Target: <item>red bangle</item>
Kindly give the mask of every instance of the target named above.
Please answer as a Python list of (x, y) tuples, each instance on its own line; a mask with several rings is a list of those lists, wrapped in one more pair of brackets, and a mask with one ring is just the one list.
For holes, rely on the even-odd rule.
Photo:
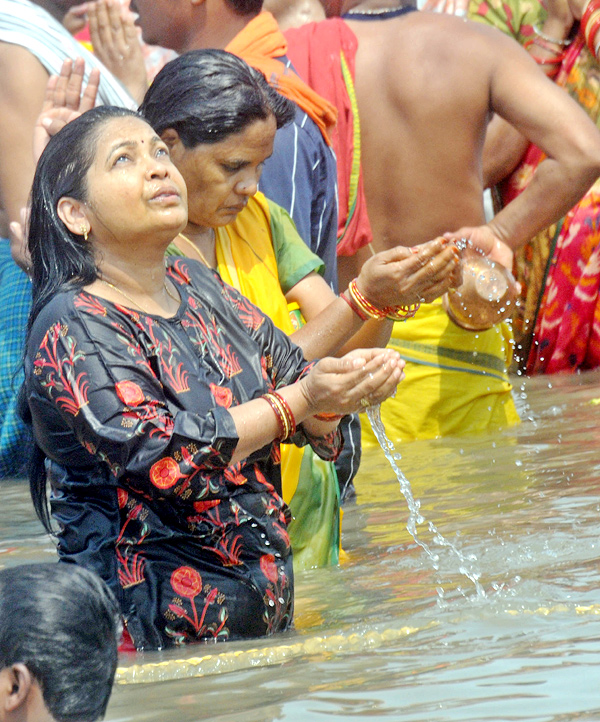
[(600, 12), (594, 13), (584, 28), (584, 35), (586, 42), (588, 48), (594, 57), (596, 57), (594, 40), (600, 28)]
[(280, 428), (280, 433), (279, 440), (283, 441), (296, 434), (296, 421), (287, 401), (281, 395), (275, 391), (265, 393), (261, 397), (269, 403), (278, 420)]
[(364, 322), (369, 320), (369, 316), (368, 316), (354, 303), (352, 299), (346, 296), (346, 292), (341, 292), (340, 296), (348, 305), (357, 316)]
[(600, 0), (589, 0), (585, 7), (583, 11), (582, 16), (580, 23), (580, 27), (585, 31), (586, 26), (588, 23), (592, 14), (596, 11), (600, 10)]
[(549, 43), (547, 43), (539, 38), (535, 37), (527, 40), (523, 43), (523, 47), (528, 50), (534, 45), (554, 53), (559, 53), (563, 51), (555, 47), (551, 47)]
[(350, 297), (356, 305), (360, 307), (361, 311), (369, 317), (375, 319), (383, 319), (387, 314), (387, 309), (378, 308), (367, 299), (358, 288), (357, 283), (357, 279), (353, 279), (348, 286), (348, 292)]
[(552, 58), (545, 58), (543, 59), (536, 56), (530, 54), (530, 56), (537, 64), (542, 65), (557, 65), (561, 63), (564, 59), (565, 54), (561, 52), (561, 54)]
[(272, 392), (273, 394), (283, 407), (290, 427), (290, 431), (287, 437), (292, 436), (296, 433), (296, 421), (293, 413), (286, 399), (282, 395), (277, 392)]

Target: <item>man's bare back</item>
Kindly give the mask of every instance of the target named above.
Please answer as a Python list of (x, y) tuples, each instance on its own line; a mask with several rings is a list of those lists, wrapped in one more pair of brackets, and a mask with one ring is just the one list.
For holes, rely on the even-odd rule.
[[(470, 238), (482, 251), (509, 265), (511, 251), (565, 214), (600, 175), (600, 132), (568, 94), (548, 80), (525, 50), (511, 39), (475, 23), (447, 15), (406, 9), (411, 0), (321, 0), (329, 17), (342, 15), (346, 24), (334, 20), (288, 33), (290, 58), (312, 72), (308, 59), (320, 38), (337, 35), (354, 61), (354, 85), (361, 127), (361, 157), (367, 209), (371, 223), (375, 250), (418, 243), (446, 232)], [(452, 324), (439, 301), (423, 306), (411, 323), (395, 323), (390, 344), (407, 358), (407, 373), (401, 394), (381, 407), (382, 420), (395, 441), (496, 428), (518, 422), (507, 371), (512, 354), (510, 329), (504, 324), (476, 334)], [(485, 224), (483, 201), (482, 154), (488, 123), (496, 112), (547, 154), (526, 190)], [(362, 248), (356, 255), (339, 257), (340, 288), (355, 275), (370, 249)], [(328, 94), (327, 83), (321, 83), (315, 66), (314, 82)], [(348, 90), (347, 74), (338, 59), (336, 64)]]
[[(412, 245), (442, 233), (477, 228), (471, 237), (485, 247), (495, 237), (514, 249), (565, 214), (584, 194), (600, 173), (600, 133), (579, 106), (541, 72), (526, 51), (501, 33), (461, 18), (431, 12), (413, 11), (398, 15), (397, 11), (411, 1), (321, 0), (329, 17), (342, 14), (358, 41), (355, 75), (356, 95), (361, 124), (362, 160), (367, 204), (377, 251), (399, 244)], [(484, 226), (483, 189), (481, 158), (487, 125), (494, 112), (507, 120), (548, 155), (528, 189)], [(350, 277), (354, 269), (340, 263), (341, 275)], [(352, 262), (357, 267), (367, 251)], [(357, 13), (364, 13), (362, 20), (352, 18)]]
[(376, 251), (401, 244), (410, 246), (466, 225), (481, 225), (484, 221), (480, 156), (490, 111), (489, 104), (490, 67), (480, 62), (474, 67), (465, 53), (455, 53), (454, 47), (474, 42), (465, 22), (453, 17), (412, 12), (389, 20), (346, 21), (359, 40), (355, 84), (361, 121), (362, 153), (366, 195)]

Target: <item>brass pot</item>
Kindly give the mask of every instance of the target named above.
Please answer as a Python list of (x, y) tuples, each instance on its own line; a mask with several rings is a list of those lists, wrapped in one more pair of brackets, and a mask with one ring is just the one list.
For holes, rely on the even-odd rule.
[(459, 326), (467, 330), (476, 331), (486, 330), (511, 316), (517, 301), (517, 284), (511, 272), (502, 265), (476, 252), (472, 251), (466, 253), (462, 261), (463, 284), (456, 289), (452, 289), (443, 295), (443, 306), (451, 320)]

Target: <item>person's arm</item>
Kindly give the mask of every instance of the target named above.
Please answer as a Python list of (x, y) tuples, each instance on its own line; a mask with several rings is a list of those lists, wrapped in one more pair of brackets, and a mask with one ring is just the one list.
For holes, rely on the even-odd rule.
[[(9, 222), (21, 222), (21, 210), (27, 203), (35, 168), (32, 148), (34, 127), (42, 106), (48, 77), (48, 73), (35, 57), (26, 49), (20, 46), (0, 42), (0, 205), (6, 212)], [(11, 237), (11, 250), (14, 260), (23, 268), (27, 269), (28, 261), (25, 246), (16, 239)]]
[(600, 133), (592, 121), (571, 97), (544, 75), (525, 51), (501, 33), (491, 29), (479, 28), (480, 32), (485, 34), (485, 42), (496, 58), (491, 84), (491, 108), (500, 115), (543, 151), (547, 157), (538, 167), (532, 180), (526, 189), (500, 212), (489, 224), (496, 237), (515, 249), (564, 215), (588, 190), (600, 174)]
[[(572, 31), (575, 20), (569, 0), (548, 0), (543, 6), (534, 0), (526, 5), (510, 6), (506, 3), (490, 4), (476, 0), (471, 0), (468, 13), (470, 18), (476, 21), (496, 28), (522, 45), (526, 46), (529, 54), (535, 59), (540, 69), (549, 77), (554, 77), (560, 65), (555, 60), (564, 52), (568, 38)], [(518, 165), (529, 144), (529, 140), (509, 123), (495, 114), (488, 125), (483, 155), (483, 172), (484, 184), (486, 188), (492, 187), (508, 176)], [(527, 37), (522, 33), (526, 28), (532, 33)], [(551, 38), (557, 42), (550, 43), (544, 38)], [(578, 0), (572, 5), (582, 5), (582, 1)]]
[(482, 161), (484, 188), (490, 188), (498, 184), (515, 170), (522, 158), (529, 145), (529, 140), (509, 123), (494, 113), (487, 129)]
[[(375, 405), (389, 397), (403, 377), (404, 363), (396, 352), (386, 349), (360, 349), (349, 353), (340, 359), (328, 357), (321, 359), (299, 382), (276, 388), (277, 392), (288, 404), (296, 423), (302, 426), (310, 442), (326, 436), (335, 430), (341, 416), (365, 410), (361, 399), (368, 399), (369, 404)], [(245, 459), (254, 451), (263, 447), (277, 437), (280, 430), (277, 418), (268, 402), (260, 398), (229, 409), (239, 435), (239, 441), (230, 463)], [(320, 414), (334, 414), (337, 418), (330, 420), (318, 418)]]
[[(62, 464), (61, 451), (69, 430), (87, 452), (106, 463), (115, 477), (125, 477), (136, 490), (173, 501), (188, 488), (196, 496), (206, 491), (208, 475), (242, 460), (271, 443), (282, 433), (278, 418), (265, 398), (257, 398), (228, 409), (219, 404), (218, 389), (208, 389), (198, 400), (194, 411), (170, 411), (162, 384), (138, 340), (120, 323), (118, 336), (110, 318), (100, 312), (96, 297), (78, 297), (78, 307), (89, 307), (85, 316), (53, 305), (41, 314), (31, 335), (26, 371), (27, 396), (39, 441), (50, 457)], [(388, 350), (367, 351), (345, 359), (324, 359), (295, 384), (306, 365), (297, 348), (266, 319), (250, 332), (272, 355), (272, 367), (266, 370), (280, 394), (285, 397), (298, 424), (305, 423), (308, 433), (326, 436), (337, 424), (311, 418), (322, 412), (342, 414), (359, 409), (362, 396), (376, 403), (390, 395), (401, 377), (403, 364), (396, 353)], [(174, 483), (165, 483), (165, 473)]]
[[(432, 301), (451, 287), (460, 284), (460, 268), (457, 249), (443, 239), (436, 239), (412, 249), (400, 246), (373, 256), (364, 265), (357, 279), (358, 287), (367, 299), (378, 308), (398, 306), (409, 306), (421, 301)], [(307, 359), (334, 354), (342, 355), (353, 349), (385, 345), (389, 339), (392, 325), (390, 321), (362, 320), (343, 298), (336, 297), (323, 280), (317, 274), (312, 274), (291, 289), (286, 298), (297, 302), (307, 323), (292, 335), (292, 340), (302, 348)]]

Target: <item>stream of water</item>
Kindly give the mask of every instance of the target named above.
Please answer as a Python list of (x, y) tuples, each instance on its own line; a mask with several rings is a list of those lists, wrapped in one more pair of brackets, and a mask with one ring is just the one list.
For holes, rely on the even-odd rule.
[[(523, 420), (520, 426), (492, 433), (408, 443), (398, 449), (366, 451), (357, 481), (357, 502), (344, 508), (343, 545), (349, 559), (338, 568), (312, 570), (296, 575), (296, 629), (268, 640), (205, 646), (123, 657), (106, 719), (110, 722), (271, 722), (325, 722), (334, 719), (368, 722), (379, 719), (407, 722), (559, 722), (600, 720), (600, 567), (598, 560), (600, 533), (600, 371), (575, 376), (530, 379), (515, 387)], [(0, 534), (0, 565), (55, 560), (54, 548), (34, 517), (24, 482), (4, 482)]]

